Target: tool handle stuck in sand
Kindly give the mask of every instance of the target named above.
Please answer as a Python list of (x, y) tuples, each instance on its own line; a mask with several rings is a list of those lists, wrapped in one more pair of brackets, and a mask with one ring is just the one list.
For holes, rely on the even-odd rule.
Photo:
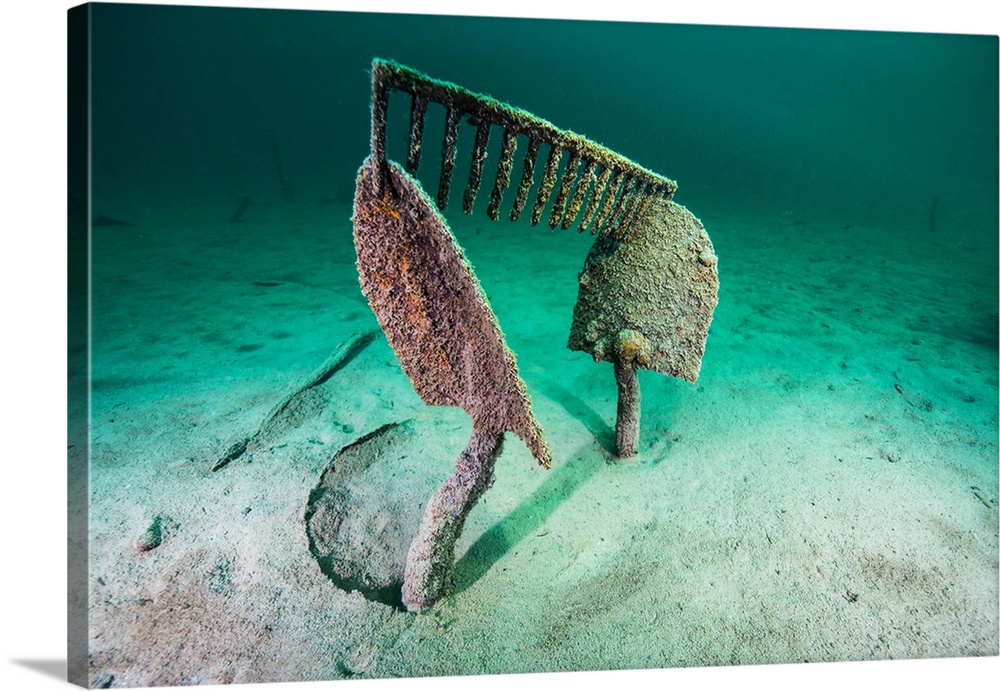
[[(434, 493), (425, 511), (423, 523), (410, 549), (403, 586), (404, 603), (411, 610), (427, 609), (445, 592), (452, 565), (454, 548), (468, 513), (492, 481), (492, 467), (501, 450), (504, 432), (510, 431), (522, 438), (538, 462), (548, 468), (552, 458), (511, 351), (480, 285), (449, 228), (417, 181), (392, 161), (380, 166), (371, 155), (358, 173), (353, 220), (360, 286), (418, 396), (428, 405), (459, 406), (472, 418), (473, 435), (449, 479)], [(384, 175), (381, 194), (374, 181)]]
[(637, 453), (639, 436), (641, 395), (637, 373), (631, 364), (615, 360), (614, 365), (614, 370), (618, 391), (618, 397), (615, 441), (616, 455), (620, 458), (625, 458), (633, 456)]
[(473, 428), (468, 444), (457, 460), (455, 470), (431, 497), (425, 509), (420, 528), (408, 551), (402, 593), (403, 604), (411, 611), (420, 611), (433, 605), (448, 588), (451, 577), (455, 544), (461, 533), (467, 516), (481, 496), (492, 484), (494, 477), (494, 465), (503, 448), (503, 434)]

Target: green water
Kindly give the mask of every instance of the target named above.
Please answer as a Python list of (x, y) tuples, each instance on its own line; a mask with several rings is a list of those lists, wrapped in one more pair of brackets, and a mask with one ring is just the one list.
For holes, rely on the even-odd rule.
[(276, 194), (269, 129), (275, 132), (284, 164), (303, 198), (310, 194), (350, 198), (354, 174), (367, 149), (370, 85), (367, 70), (373, 56), (385, 57), (532, 111), (559, 126), (579, 132), (681, 183), (678, 200), (694, 208), (739, 204), (804, 213), (849, 214), (871, 221), (927, 227), (936, 195), (935, 231), (994, 235), (997, 213), (997, 37), (575, 21), (97, 4), (93, 8), (93, 83), (95, 203), (111, 205), (125, 196), (209, 200), (244, 192), (258, 198)]
[[(79, 429), (75, 506), (89, 509), (81, 590), (92, 638), (79, 651), (80, 674), (121, 686), (222, 682), (987, 655), (997, 652), (998, 37), (99, 4), (91, 6), (92, 224), (71, 248), (75, 271), (71, 347)], [(642, 371), (642, 434), (636, 460), (614, 460), (615, 382), (609, 365), (565, 348), (589, 236), (485, 218), (500, 136), (493, 135), (474, 215), (459, 212), (475, 128), (463, 122), (447, 220), (470, 260), (510, 345), (554, 455), (551, 471), (541, 471), (521, 442), (509, 438), (495, 484), (472, 513), (455, 562), (456, 591), (431, 616), (410, 618), (331, 587), (304, 548), (302, 507), (335, 452), (388, 422), (439, 420), (444, 466), (465, 443), (464, 414), (423, 405), (380, 336), (320, 393), (304, 398), (269, 447), (213, 473), (208, 469), (352, 334), (379, 329), (359, 286), (350, 218), (357, 170), (369, 151), (372, 58), (378, 55), (497, 98), (590, 138), (679, 183), (675, 199), (703, 220), (719, 260), (720, 293), (697, 384)], [(443, 112), (429, 107), (419, 181), (436, 194)], [(409, 99), (397, 93), (389, 102), (387, 154), (400, 162), (406, 154)], [(161, 514), (181, 526), (155, 550), (136, 557), (134, 541)]]

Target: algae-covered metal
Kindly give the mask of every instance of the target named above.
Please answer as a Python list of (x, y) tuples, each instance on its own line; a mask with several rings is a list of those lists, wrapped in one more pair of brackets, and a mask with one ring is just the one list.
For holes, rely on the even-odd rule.
[(715, 250), (700, 221), (683, 207), (671, 201), (656, 200), (646, 206), (623, 241), (611, 236), (597, 237), (579, 277), (579, 292), (567, 347), (592, 354), (595, 360), (613, 362), (619, 391), (616, 432), (616, 451), (620, 458), (636, 454), (638, 442), (640, 393), (635, 369), (649, 369), (694, 382), (698, 376), (713, 312), (718, 300), (718, 274)]
[(590, 353), (598, 361), (619, 361), (637, 368), (648, 369), (694, 382), (698, 377), (712, 315), (718, 300), (718, 281), (717, 260), (713, 246), (701, 222), (682, 206), (672, 202), (651, 203), (624, 242), (607, 236), (597, 238), (588, 255), (579, 278), (579, 291), (568, 344), (569, 348)]
[[(463, 116), (475, 127), (468, 182), (463, 194), (463, 212), (472, 213), (484, 171), (491, 128), (500, 127), (503, 137), (487, 214), (495, 221), (511, 178), (518, 136), (528, 140), (510, 217), (516, 221), (527, 206), (529, 191), (536, 188), (530, 223), (537, 224), (547, 206), (549, 227), (569, 228), (581, 216), (578, 229), (599, 233), (580, 279), (580, 289), (569, 346), (614, 363), (619, 396), (616, 450), (621, 457), (636, 453), (639, 427), (639, 389), (635, 368), (649, 368), (693, 381), (697, 376), (718, 288), (715, 254), (700, 222), (670, 200), (677, 184), (590, 140), (492, 98), (428, 76), (394, 62), (375, 59), (372, 70), (371, 154), (358, 173), (353, 220), (361, 288), (417, 393), (429, 405), (459, 405), (472, 417), (472, 433), (450, 476), (428, 500), (419, 531), (408, 549), (401, 600), (411, 610), (427, 609), (447, 590), (456, 543), (468, 513), (493, 481), (493, 469), (508, 430), (522, 438), (540, 464), (548, 468), (552, 458), (514, 359), (476, 277), (439, 211), (447, 206)], [(437, 210), (414, 176), (421, 160), (426, 110), (431, 101), (446, 108)], [(406, 170), (386, 158), (387, 111), (391, 91), (407, 92), (411, 98)], [(534, 170), (543, 146), (548, 147), (542, 174), (536, 186)]]
[(429, 405), (458, 405), (471, 416), (474, 428), (499, 434), (510, 431), (522, 438), (540, 463), (548, 468), (551, 458), (511, 352), (480, 285), (451, 232), (416, 181), (392, 162), (388, 162), (387, 183), (393, 189), (378, 197), (373, 185), (378, 169), (370, 158), (358, 173), (353, 222), (361, 288), (418, 395)]
[[(567, 228), (574, 223), (585, 198), (589, 199), (579, 226), (580, 231), (624, 233), (632, 224), (637, 213), (653, 199), (670, 199), (677, 187), (676, 183), (581, 135), (558, 128), (546, 120), (485, 95), (474, 93), (456, 84), (432, 78), (416, 70), (389, 60), (375, 59), (372, 65), (372, 113), (371, 152), (377, 162), (385, 159), (386, 122), (390, 91), (402, 91), (411, 95), (409, 147), (406, 168), (410, 174), (416, 174), (421, 157), (427, 102), (436, 102), (446, 107), (446, 123), (442, 146), (442, 165), (437, 201), (439, 209), (444, 210), (447, 205), (457, 149), (458, 125), (465, 115), (477, 127), (468, 181), (463, 197), (463, 211), (470, 215), (479, 188), (491, 129), (498, 126), (503, 132), (503, 143), (487, 214), (496, 221), (503, 194), (509, 183), (518, 134), (529, 139), (515, 200), (509, 218), (517, 221), (526, 203), (540, 146), (547, 143), (549, 150), (532, 211), (531, 224), (536, 225), (558, 181), (558, 187), (548, 220), (549, 226)], [(558, 171), (564, 153), (568, 159), (560, 180)]]

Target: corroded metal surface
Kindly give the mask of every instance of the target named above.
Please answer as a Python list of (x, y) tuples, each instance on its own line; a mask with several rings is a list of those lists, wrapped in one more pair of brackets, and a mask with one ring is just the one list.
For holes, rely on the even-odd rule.
[(699, 220), (683, 207), (670, 201), (654, 200), (639, 215), (626, 241), (607, 236), (596, 238), (579, 278), (580, 287), (568, 344), (571, 349), (588, 352), (598, 361), (620, 362), (640, 369), (649, 369), (694, 382), (698, 376), (709, 327), (718, 298), (717, 258), (710, 240)]
[[(522, 160), (522, 173), (515, 203), (510, 213), (511, 221), (518, 218), (525, 203), (539, 146), (544, 143), (549, 147), (546, 170), (538, 189), (531, 220), (536, 225), (556, 183), (558, 191), (549, 216), (549, 226), (567, 228), (573, 223), (585, 198), (590, 200), (578, 229), (623, 235), (635, 219), (637, 210), (653, 199), (670, 199), (676, 189), (676, 183), (581, 135), (556, 127), (546, 120), (485, 95), (475, 93), (455, 84), (432, 78), (418, 71), (392, 61), (375, 59), (372, 66), (372, 117), (371, 152), (376, 161), (385, 161), (386, 120), (390, 91), (401, 91), (411, 95), (410, 124), (407, 171), (415, 175), (419, 166), (427, 102), (436, 102), (447, 107), (447, 119), (442, 145), (442, 166), (437, 202), (442, 211), (447, 205), (455, 156), (459, 121), (465, 115), (477, 127), (469, 180), (463, 195), (463, 211), (470, 215), (481, 181), (491, 127), (499, 127), (503, 131), (504, 141), (488, 210), (489, 217), (495, 221), (502, 196), (509, 183), (516, 136), (524, 135), (530, 144)], [(560, 179), (558, 169), (564, 155), (569, 157)], [(604, 184), (611, 174), (617, 183), (609, 188)], [(375, 184), (380, 191), (382, 181), (380, 177)]]
[(353, 221), (361, 288), (418, 395), (429, 405), (458, 405), (471, 416), (475, 429), (500, 434), (509, 430), (523, 439), (536, 459), (547, 468), (552, 458), (533, 413), (512, 352), (506, 347), (504, 337), (479, 283), (449, 229), (416, 180), (390, 161), (381, 170), (385, 177), (382, 194), (376, 192), (375, 181), (380, 169), (370, 157), (360, 170), (357, 182)]

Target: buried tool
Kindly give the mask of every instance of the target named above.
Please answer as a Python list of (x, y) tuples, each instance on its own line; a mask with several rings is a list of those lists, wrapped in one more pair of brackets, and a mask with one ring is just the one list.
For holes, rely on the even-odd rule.
[[(353, 220), (361, 288), (408, 377), (424, 403), (462, 407), (472, 419), (472, 432), (451, 476), (433, 493), (407, 555), (402, 591), (405, 607), (418, 611), (433, 605), (448, 589), (456, 541), (471, 509), (493, 481), (493, 468), (508, 430), (521, 438), (541, 465), (549, 468), (551, 456), (514, 358), (479, 283), (441, 214), (448, 204), (457, 155), (460, 124), (464, 118), (475, 127), (468, 181), (461, 198), (464, 213), (472, 213), (483, 176), (491, 131), (498, 127), (503, 136), (486, 214), (497, 221), (514, 164), (518, 136), (528, 140), (509, 218), (516, 221), (529, 205), (529, 192), (535, 188), (529, 221), (536, 225), (548, 206), (548, 225), (599, 234), (583, 273), (570, 346), (614, 363), (620, 389), (619, 455), (634, 453), (638, 429), (638, 387), (634, 369), (646, 367), (689, 379), (696, 377), (717, 292), (714, 251), (698, 220), (670, 201), (677, 184), (590, 140), (492, 98), (428, 76), (394, 62), (377, 59), (372, 64), (371, 153), (357, 173)], [(426, 107), (433, 101), (446, 109), (436, 207), (416, 178), (422, 156)], [(386, 157), (387, 113), (393, 91), (410, 95), (410, 127), (405, 170)], [(541, 177), (536, 182), (534, 170), (543, 146), (547, 149)], [(627, 274), (647, 271), (656, 275), (631, 277)]]
[[(408, 553), (403, 586), (403, 603), (410, 609), (421, 610), (436, 601), (446, 588), (457, 540), (469, 511), (493, 481), (493, 466), (501, 451), (504, 432), (511, 431), (523, 439), (540, 464), (549, 467), (551, 456), (510, 350), (478, 282), (445, 223), (416, 182), (391, 161), (380, 164), (369, 157), (358, 176), (353, 222), (361, 287), (391, 345), (421, 399), (428, 404), (461, 406), (472, 417), (472, 435), (452, 474), (430, 499), (420, 529)], [(375, 179), (384, 173), (381, 196), (376, 191)]]

